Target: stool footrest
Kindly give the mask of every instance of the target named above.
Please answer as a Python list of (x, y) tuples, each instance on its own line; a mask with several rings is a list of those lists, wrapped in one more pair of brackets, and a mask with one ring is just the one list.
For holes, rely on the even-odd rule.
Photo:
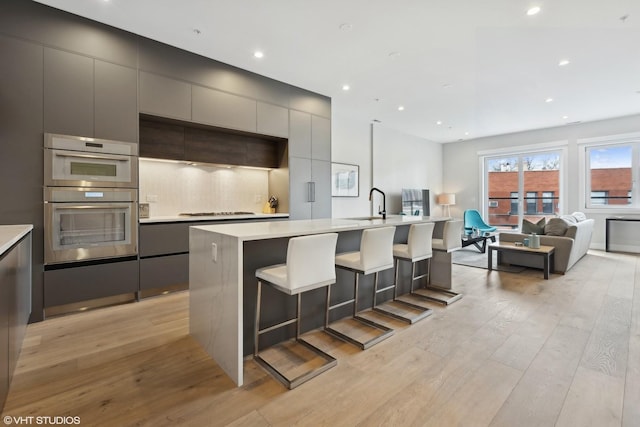
[(380, 288), (376, 290), (376, 293), (379, 293), (384, 292), (388, 290), (394, 289), (395, 287), (395, 283), (393, 284), (388, 286), (384, 288)]
[(457, 301), (462, 298), (462, 294), (457, 293), (449, 290), (441, 289), (432, 286), (427, 287), (414, 290), (411, 294), (431, 301), (437, 302), (441, 304), (448, 305), (453, 303)]
[(272, 331), (280, 328), (284, 326), (292, 324), (297, 322), (298, 318), (294, 318), (287, 321), (282, 322), (266, 328), (262, 329), (258, 331), (258, 335)]
[(334, 304), (336, 305), (329, 306), (328, 310), (330, 310), (341, 307), (346, 305), (353, 304), (355, 301), (355, 299), (349, 299), (351, 300), (344, 301), (340, 303)]
[(326, 332), (342, 340), (358, 346), (363, 350), (367, 349), (376, 344), (393, 335), (394, 330), (365, 318), (358, 316), (354, 316), (349, 319), (357, 322), (360, 326), (364, 326), (378, 335), (368, 340), (359, 340), (358, 338), (336, 329), (330, 325), (324, 329)]
[(374, 312), (375, 311), (407, 323), (413, 324), (433, 314), (433, 310), (429, 308), (410, 303), (405, 301), (397, 300), (391, 300), (373, 307)]
[(276, 378), (288, 388), (292, 389), (337, 365), (337, 360), (333, 357), (315, 346), (300, 338), (292, 340), (297, 344), (301, 345), (312, 352), (323, 360), (323, 363), (317, 367), (306, 371), (298, 375), (293, 378), (289, 378), (266, 360), (260, 356), (260, 354), (254, 356), (254, 360), (261, 366)]

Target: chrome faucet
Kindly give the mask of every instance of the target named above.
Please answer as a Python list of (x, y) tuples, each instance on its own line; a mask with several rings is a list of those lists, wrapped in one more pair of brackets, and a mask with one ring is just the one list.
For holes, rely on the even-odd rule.
[(376, 191), (380, 193), (382, 195), (383, 199), (383, 206), (381, 211), (379, 206), (379, 211), (378, 213), (382, 215), (382, 219), (386, 219), (386, 197), (384, 192), (383, 192), (379, 189), (375, 187), (373, 187), (370, 191), (369, 197), (369, 201), (371, 201), (373, 192)]

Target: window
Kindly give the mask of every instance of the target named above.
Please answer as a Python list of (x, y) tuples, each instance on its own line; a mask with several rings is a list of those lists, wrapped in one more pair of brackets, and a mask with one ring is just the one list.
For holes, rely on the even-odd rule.
[(640, 166), (640, 137), (619, 143), (609, 142), (584, 146), (585, 162), (585, 208), (619, 209), (634, 208), (640, 208), (640, 195), (634, 187), (634, 183), (637, 179)]
[(591, 205), (594, 206), (601, 206), (608, 205), (608, 191), (592, 191), (591, 194)]
[(537, 212), (537, 193), (535, 192), (527, 192), (526, 195), (526, 214), (536, 214)]
[(511, 205), (510, 210), (510, 214), (513, 215), (517, 215), (518, 213), (518, 200), (519, 196), (518, 192), (511, 192), (510, 195), (510, 203)]
[(553, 204), (554, 196), (554, 192), (546, 191), (542, 193), (542, 212), (545, 214), (552, 214), (554, 213)]
[[(559, 210), (560, 203), (559, 199), (562, 193), (563, 169), (563, 159), (566, 149), (554, 144), (542, 144), (537, 147), (529, 146), (530, 150), (517, 153), (507, 152), (495, 152), (481, 158), (484, 176), (483, 189), (484, 218), (491, 225), (503, 228), (519, 228), (524, 218), (536, 222), (542, 217), (553, 215)], [(547, 199), (543, 199), (545, 193)]]

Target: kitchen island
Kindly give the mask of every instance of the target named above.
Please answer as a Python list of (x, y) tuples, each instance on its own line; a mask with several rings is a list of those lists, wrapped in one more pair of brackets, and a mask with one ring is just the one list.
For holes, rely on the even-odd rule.
[[(257, 268), (285, 262), (288, 241), (291, 237), (332, 232), (338, 233), (337, 253), (358, 250), (363, 229), (390, 226), (396, 226), (394, 242), (406, 243), (410, 224), (435, 221), (434, 237), (441, 235), (444, 222), (450, 218), (410, 216), (391, 216), (386, 219), (327, 219), (227, 224), (190, 227), (189, 277), (190, 299), (190, 333), (238, 386), (243, 385), (243, 358), (253, 352), (253, 325), (257, 284), (254, 273)], [(268, 325), (286, 318), (294, 317), (295, 301), (266, 286), (263, 291), (262, 320)], [(302, 333), (323, 326), (326, 290), (319, 289), (304, 294), (303, 303)], [(336, 283), (332, 288), (332, 296), (338, 300), (350, 298), (353, 292), (353, 273), (338, 269)], [(359, 307), (366, 308), (372, 306), (373, 277), (366, 276), (360, 281)], [(433, 277), (451, 278), (450, 257), (439, 258), (434, 251), (432, 266)], [(410, 265), (400, 264), (399, 294), (408, 291)], [(291, 338), (292, 331), (284, 329), (269, 336), (266, 345)], [(393, 269), (380, 273), (381, 287), (393, 282)], [(349, 306), (342, 311), (336, 310), (335, 319), (350, 316)], [(444, 287), (450, 287), (451, 283), (436, 283)], [(439, 276), (436, 272), (449, 269)], [(391, 294), (382, 297), (391, 298)]]

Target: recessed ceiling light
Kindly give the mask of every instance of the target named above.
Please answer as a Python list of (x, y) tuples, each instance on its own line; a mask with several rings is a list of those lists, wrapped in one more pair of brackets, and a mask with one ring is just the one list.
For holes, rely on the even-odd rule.
[(339, 28), (340, 30), (345, 31), (349, 31), (353, 29), (353, 25), (349, 23), (344, 23), (339, 26)]
[(563, 118), (565, 120), (569, 118), (569, 116), (565, 115), (561, 118)]
[(546, 104), (547, 103), (549, 103), (553, 102), (553, 98), (549, 98), (545, 99)]
[(350, 90), (350, 86), (348, 84), (344, 84), (342, 87), (343, 92), (344, 91), (348, 91)]
[(465, 132), (464, 135), (467, 136), (471, 133), (468, 132)]
[(436, 122), (437, 125), (442, 125), (442, 121), (439, 120), (437, 121)]
[(398, 105), (398, 110), (400, 111), (404, 111), (405, 107), (401, 105), (399, 107)]
[(261, 51), (255, 51), (254, 53), (254, 57), (257, 58), (262, 58), (264, 57), (264, 53)]
[(569, 64), (570, 62), (570, 61), (566, 59), (562, 59), (564, 60), (559, 61), (558, 66), (565, 66)]
[(541, 10), (541, 8), (537, 6), (534, 6), (527, 10), (527, 14), (528, 16), (532, 16), (538, 14)]

